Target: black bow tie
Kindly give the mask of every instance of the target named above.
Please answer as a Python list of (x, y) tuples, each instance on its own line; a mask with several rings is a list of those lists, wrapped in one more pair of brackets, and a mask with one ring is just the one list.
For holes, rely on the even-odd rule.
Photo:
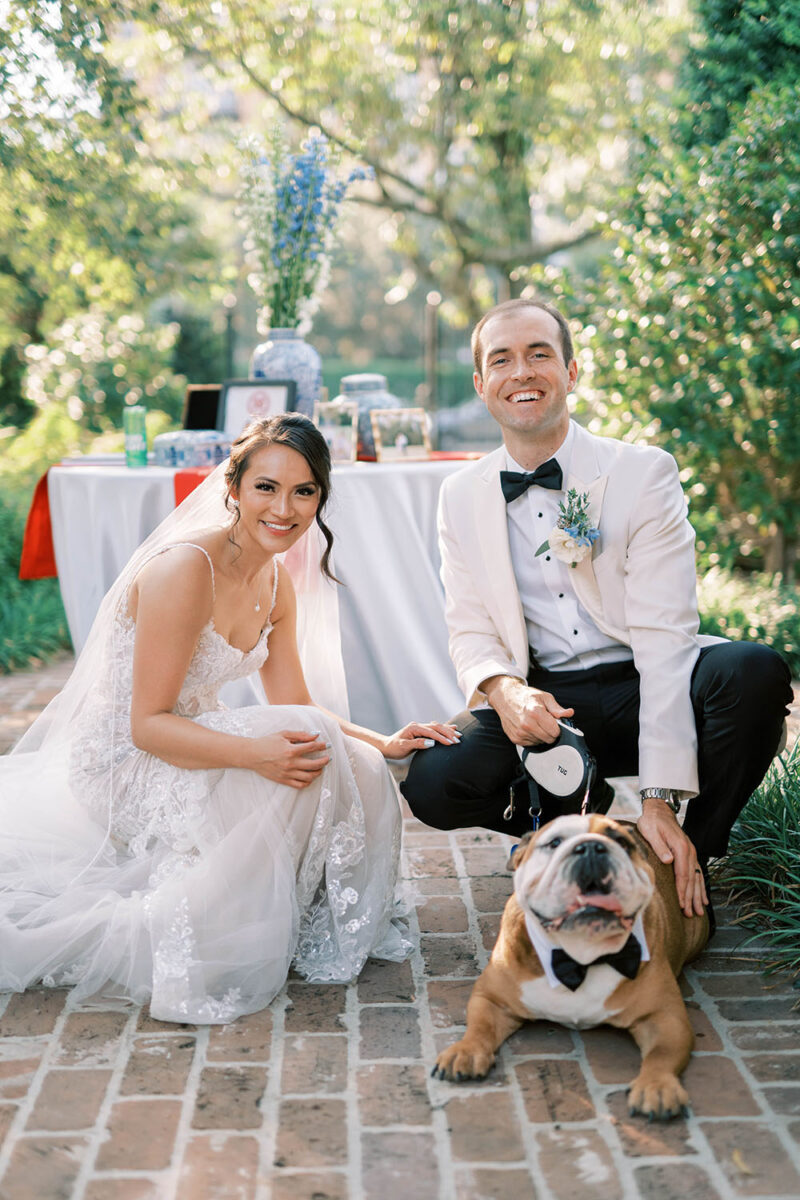
[(561, 490), (563, 478), (562, 470), (556, 459), (551, 458), (531, 473), (522, 473), (507, 471), (500, 471), (501, 488), (507, 504), (525, 493), (529, 487), (535, 484), (550, 490)]
[(590, 967), (604, 963), (613, 967), (629, 980), (636, 976), (641, 960), (641, 945), (632, 933), (620, 951), (602, 956), (588, 964), (580, 964), (560, 948), (553, 949), (551, 959), (552, 969), (558, 980), (574, 992), (580, 987)]

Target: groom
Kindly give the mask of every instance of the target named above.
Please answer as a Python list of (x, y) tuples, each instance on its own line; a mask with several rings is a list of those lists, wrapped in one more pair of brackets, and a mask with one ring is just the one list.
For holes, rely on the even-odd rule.
[[(463, 737), (456, 747), (438, 745), (415, 756), (402, 790), (414, 814), (425, 823), (444, 829), (478, 825), (518, 835), (531, 827), (527, 801), (512, 789), (521, 769), (517, 746), (556, 741), (560, 718), (568, 718), (583, 731), (599, 768), (592, 806), (606, 808), (610, 795), (605, 776), (637, 774), (642, 800), (641, 831), (663, 862), (673, 862), (683, 911), (701, 913), (707, 900), (704, 875), (708, 858), (726, 853), (730, 828), (776, 754), (791, 693), (789, 670), (781, 657), (767, 647), (699, 636), (693, 535), (674, 458), (661, 449), (594, 436), (569, 419), (567, 399), (578, 375), (567, 321), (554, 306), (534, 300), (513, 300), (495, 307), (478, 322), (472, 337), (475, 388), (502, 431), (504, 446), (446, 480), (440, 493), (439, 530), (451, 654), (469, 708), (455, 719)], [(575, 516), (583, 511), (588, 532), (579, 546), (557, 527), (561, 503)], [(558, 814), (557, 800), (544, 794), (542, 820)]]

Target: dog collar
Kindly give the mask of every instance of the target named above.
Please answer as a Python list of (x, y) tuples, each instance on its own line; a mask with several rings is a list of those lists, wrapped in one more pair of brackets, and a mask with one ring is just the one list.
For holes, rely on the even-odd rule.
[[(529, 913), (525, 912), (524, 916), (526, 929), (532, 945), (538, 956), (546, 978), (552, 988), (565, 987), (558, 979), (552, 969), (551, 958), (553, 947), (533, 920)], [(641, 962), (650, 961), (650, 954), (644, 931), (643, 914), (640, 912), (635, 919), (631, 934), (639, 944), (641, 951)], [(588, 963), (587, 968), (594, 964)]]

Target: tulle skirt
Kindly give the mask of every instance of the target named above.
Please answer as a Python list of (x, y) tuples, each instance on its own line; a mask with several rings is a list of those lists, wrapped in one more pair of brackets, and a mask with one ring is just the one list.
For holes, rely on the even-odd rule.
[(331, 761), (312, 785), (301, 791), (273, 783), (245, 769), (185, 771), (135, 749), (115, 765), (112, 787), (81, 788), (74, 766), (75, 744), (0, 759), (0, 990), (22, 990), (34, 982), (75, 986), (75, 1000), (150, 1002), (152, 1016), (166, 1021), (219, 1023), (266, 1006), (281, 988), (291, 966), (313, 981), (348, 981), (357, 975), (368, 956), (402, 960), (412, 948), (396, 902), (401, 823), (397, 794), (381, 754), (365, 743), (343, 736), (338, 725), (315, 708), (283, 706), (214, 711), (196, 718), (200, 724), (225, 732), (256, 736), (284, 730), (322, 730), (331, 745)]

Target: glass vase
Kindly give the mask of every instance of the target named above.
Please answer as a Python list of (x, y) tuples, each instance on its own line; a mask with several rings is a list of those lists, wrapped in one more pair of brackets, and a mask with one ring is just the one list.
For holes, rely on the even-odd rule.
[(319, 399), (322, 382), (322, 368), (321, 359), (317, 351), (299, 335), (297, 330), (292, 328), (272, 328), (269, 332), (266, 340), (255, 347), (250, 363), (250, 377), (274, 380), (293, 380), (297, 386), (293, 409), (313, 419), (315, 402)]

